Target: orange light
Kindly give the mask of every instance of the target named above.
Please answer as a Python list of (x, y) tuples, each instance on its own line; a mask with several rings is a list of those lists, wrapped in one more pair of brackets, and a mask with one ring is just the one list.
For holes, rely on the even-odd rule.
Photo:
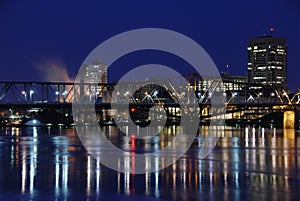
[(132, 108), (131, 107), (130, 112), (135, 112), (136, 110), (136, 108)]

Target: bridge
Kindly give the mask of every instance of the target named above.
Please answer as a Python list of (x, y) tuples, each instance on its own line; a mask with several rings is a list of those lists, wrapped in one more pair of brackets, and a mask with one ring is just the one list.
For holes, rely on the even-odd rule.
[[(189, 98), (186, 93), (194, 93), (200, 109), (200, 121), (203, 122), (209, 121), (213, 116), (217, 116), (220, 111), (212, 111), (211, 102), (215, 95), (222, 93), (226, 110), (225, 120), (229, 123), (236, 124), (246, 124), (250, 122), (256, 122), (257, 124), (265, 122), (269, 124), (280, 125), (287, 128), (292, 128), (298, 125), (298, 111), (300, 107), (300, 91), (291, 94), (287, 91), (276, 86), (269, 86), (245, 82), (237, 82), (233, 80), (221, 80), (215, 79), (203, 80), (198, 74), (189, 74), (184, 77), (180, 77), (157, 80), (154, 83), (153, 80), (138, 82), (136, 81), (123, 83), (118, 89), (115, 98), (113, 94), (117, 83), (106, 84), (108, 83), (58, 82), (0, 82), (0, 117), (5, 118), (10, 115), (21, 116), (27, 115), (33, 111), (38, 112), (51, 109), (71, 117), (72, 100), (77, 97), (87, 100), (96, 105), (101, 114), (99, 118), (108, 122), (111, 111), (111, 102), (127, 105), (128, 110), (128, 99), (129, 97), (131, 107), (148, 111), (154, 105), (159, 105), (166, 111), (172, 121), (176, 121), (180, 120), (181, 113), (179, 99)], [(137, 88), (139, 89), (129, 96), (128, 88)], [(128, 116), (122, 116), (120, 111), (119, 118), (127, 120)], [(185, 79), (188, 84), (182, 85), (181, 79)]]

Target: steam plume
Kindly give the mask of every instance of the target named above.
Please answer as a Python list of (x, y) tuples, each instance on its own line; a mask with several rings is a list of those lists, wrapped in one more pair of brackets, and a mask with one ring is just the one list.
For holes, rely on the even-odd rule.
[(35, 63), (35, 65), (36, 69), (40, 71), (42, 74), (43, 79), (50, 82), (55, 81), (70, 82), (74, 82), (74, 78), (73, 78), (68, 74), (66, 65), (60, 60), (58, 59), (43, 59)]
[[(35, 64), (35, 68), (42, 73), (42, 77), (43, 81), (52, 82), (74, 82), (74, 78), (73, 78), (68, 74), (66, 65), (60, 60), (56, 59), (44, 59), (37, 62)], [(59, 101), (64, 101), (71, 102), (73, 97), (73, 93), (72, 86), (70, 85), (66, 85), (65, 89), (67, 93), (66, 93), (66, 97), (65, 100), (61, 97), (60, 96)], [(62, 94), (66, 92), (58, 91), (58, 93)], [(58, 89), (53, 89), (56, 90)]]

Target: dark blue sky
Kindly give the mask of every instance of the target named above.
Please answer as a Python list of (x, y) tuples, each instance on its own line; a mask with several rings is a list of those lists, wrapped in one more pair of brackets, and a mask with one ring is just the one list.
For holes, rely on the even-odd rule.
[[(138, 1), (134, 0), (120, 1), (87, 1), (55, 0), (47, 1), (29, 0), (23, 1), (19, 0), (1, 0), (0, 5), (0, 61), (1, 67), (0, 80), (40, 81), (46, 78), (38, 68), (47, 68), (50, 64), (64, 65), (71, 76), (75, 75), (86, 56), (103, 41), (119, 33), (133, 29), (153, 27), (170, 29), (186, 35), (199, 43), (210, 54), (220, 71), (225, 71), (228, 63), (232, 74), (247, 74), (247, 54), (246, 47), (248, 39), (268, 33), (268, 28), (275, 27), (274, 36), (287, 38), (288, 44), (288, 86), (294, 90), (300, 86), (299, 77), (300, 60), (298, 56), (300, 52), (300, 4), (298, 0), (282, 0), (222, 1), (174, 1)], [(160, 62), (175, 68), (185, 68), (185, 63), (172, 59), (168, 54), (164, 57), (156, 53), (150, 53), (143, 56), (143, 54), (131, 55), (125, 57), (112, 68), (111, 80), (117, 79), (121, 74), (126, 72), (131, 67), (143, 64)]]

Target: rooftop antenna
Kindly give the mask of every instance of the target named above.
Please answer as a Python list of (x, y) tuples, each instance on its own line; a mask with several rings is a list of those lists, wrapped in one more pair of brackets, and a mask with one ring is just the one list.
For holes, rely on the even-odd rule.
[(270, 34), (273, 38), (273, 33), (275, 30), (272, 26), (270, 29), (269, 27)]

